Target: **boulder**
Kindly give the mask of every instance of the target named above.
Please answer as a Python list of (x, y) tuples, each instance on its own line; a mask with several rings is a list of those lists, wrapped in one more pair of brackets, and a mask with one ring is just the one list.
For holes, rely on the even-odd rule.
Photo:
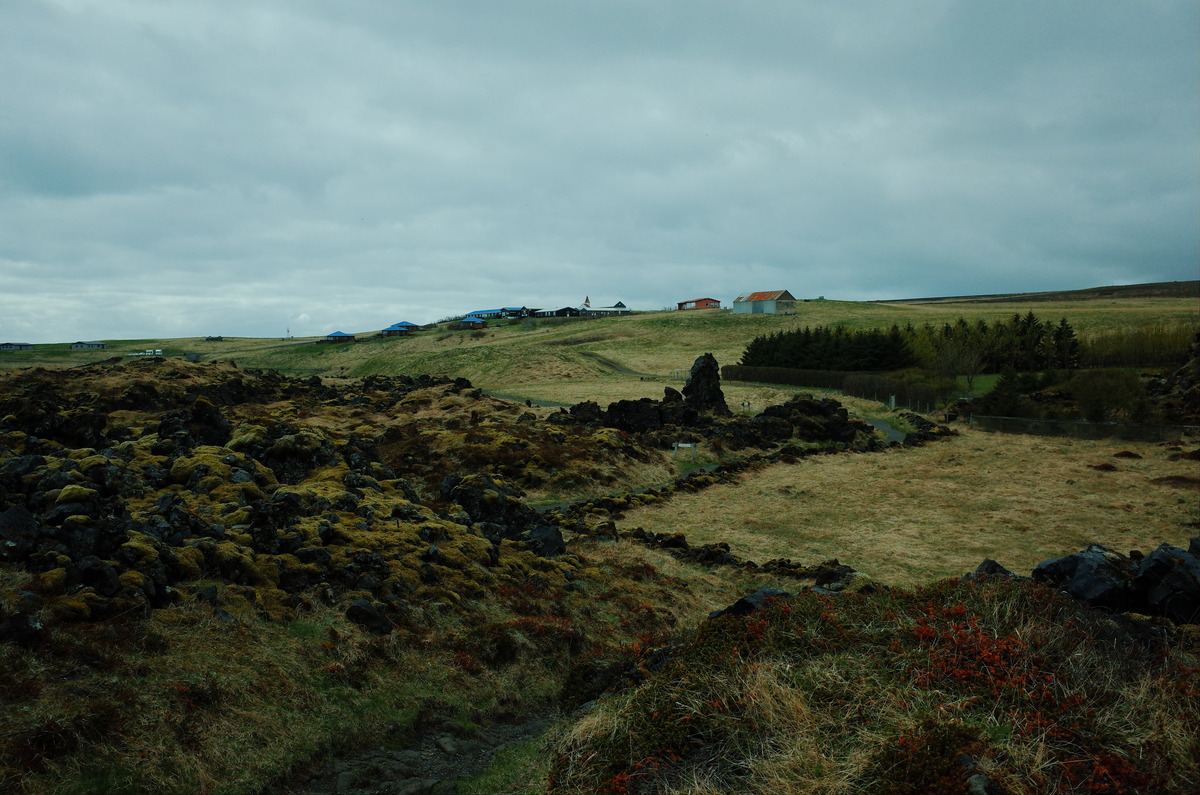
[(349, 620), (372, 634), (385, 635), (392, 631), (393, 625), (380, 610), (381, 606), (365, 598), (358, 598), (346, 609), (346, 615)]
[(1132, 587), (1137, 600), (1147, 613), (1164, 616), (1177, 623), (1200, 623), (1200, 559), (1192, 552), (1162, 543), (1154, 552), (1140, 560)]
[(794, 594), (769, 586), (763, 586), (756, 591), (739, 599), (728, 607), (710, 613), (709, 618), (714, 618), (724, 615), (732, 615), (741, 616), (750, 614), (762, 608), (768, 599), (794, 598)]
[(550, 557), (565, 552), (565, 542), (561, 532), (557, 527), (543, 524), (539, 524), (530, 528), (526, 533), (522, 534), (521, 539), (532, 552), (541, 557)]
[(967, 581), (989, 577), (995, 577), (1016, 578), (1015, 574), (991, 558), (985, 558), (977, 567), (974, 572), (963, 575), (962, 580)]
[(1197, 540), (1193, 538), (1187, 550), (1164, 544), (1148, 555), (1142, 556), (1135, 552), (1128, 557), (1099, 545), (1092, 545), (1080, 553), (1043, 562), (1032, 573), (1032, 580), (1058, 588), (1092, 605), (1112, 610), (1163, 616), (1176, 623), (1200, 623), (1200, 556), (1196, 555)]
[(1034, 581), (1061, 589), (1076, 598), (1085, 601), (1094, 606), (1120, 611), (1133, 610), (1133, 582), (1136, 571), (1133, 563), (1128, 557), (1099, 545), (1090, 545), (1084, 551), (1060, 558), (1044, 561), (1034, 569), (1031, 576)]

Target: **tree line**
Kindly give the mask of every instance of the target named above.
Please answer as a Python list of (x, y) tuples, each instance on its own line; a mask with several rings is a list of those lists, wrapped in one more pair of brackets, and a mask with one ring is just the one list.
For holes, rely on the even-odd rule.
[(739, 363), (744, 366), (866, 372), (894, 371), (916, 366), (951, 375), (963, 375), (970, 379), (979, 374), (1013, 371), (1033, 372), (1079, 368), (1083, 346), (1065, 317), (1057, 323), (1043, 321), (1031, 311), (1025, 315), (1015, 314), (1007, 321), (968, 321), (964, 318), (938, 326), (929, 323), (920, 326), (895, 324), (887, 329), (852, 329), (823, 326), (775, 332), (751, 340)]

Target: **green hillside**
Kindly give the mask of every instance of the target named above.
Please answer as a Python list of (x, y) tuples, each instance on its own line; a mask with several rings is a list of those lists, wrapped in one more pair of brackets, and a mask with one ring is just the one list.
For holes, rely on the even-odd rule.
[(495, 321), (484, 331), (451, 330), (444, 323), (403, 338), (383, 338), (374, 330), (360, 330), (354, 343), (323, 343), (320, 338), (270, 339), (227, 337), (218, 342), (202, 338), (109, 340), (109, 351), (71, 351), (68, 344), (38, 346), (34, 351), (0, 353), (0, 370), (29, 366), (68, 366), (160, 348), (166, 356), (235, 361), (240, 366), (278, 370), (289, 375), (347, 376), (431, 374), (465, 378), (490, 391), (522, 398), (571, 402), (591, 397), (598, 400), (661, 395), (661, 388), (646, 376), (667, 380), (686, 374), (698, 354), (711, 351), (722, 364), (735, 364), (751, 339), (764, 334), (806, 326), (885, 327), (896, 324), (950, 323), (960, 317), (993, 321), (1032, 311), (1046, 320), (1066, 317), (1083, 340), (1120, 329), (1200, 329), (1200, 302), (1194, 296), (1148, 297), (1101, 294), (1049, 299), (1042, 295), (999, 300), (995, 297), (895, 303), (812, 300), (799, 302), (797, 315), (738, 315), (726, 310), (640, 312), (629, 316), (587, 319), (535, 319)]

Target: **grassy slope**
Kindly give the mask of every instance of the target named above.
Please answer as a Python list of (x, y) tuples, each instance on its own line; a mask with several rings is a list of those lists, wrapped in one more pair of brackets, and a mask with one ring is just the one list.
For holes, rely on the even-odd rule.
[[(1082, 300), (899, 304), (828, 301), (801, 302), (796, 316), (745, 316), (725, 311), (655, 312), (574, 322), (540, 321), (531, 329), (526, 323), (496, 324), (479, 338), (469, 332), (425, 331), (408, 338), (377, 338), (367, 331), (358, 343), (316, 344), (316, 338), (294, 340), (227, 338), (222, 342), (208, 342), (203, 338), (111, 341), (107, 352), (71, 352), (68, 345), (42, 346), (31, 352), (0, 354), (0, 369), (41, 364), (57, 366), (89, 362), (158, 347), (168, 355), (196, 354), (205, 359), (233, 359), (241, 366), (276, 369), (294, 375), (316, 374), (353, 377), (375, 374), (430, 374), (464, 377), (485, 389), (516, 397), (572, 403), (591, 398), (602, 404), (620, 398), (661, 397), (663, 384), (614, 371), (606, 362), (633, 373), (654, 375), (666, 382), (685, 374), (699, 354), (711, 351), (722, 364), (736, 363), (750, 340), (762, 334), (803, 326), (836, 325), (857, 328), (952, 322), (959, 317), (992, 321), (1031, 311), (1046, 319), (1067, 318), (1082, 337), (1115, 329), (1185, 324), (1200, 329), (1200, 307), (1194, 298), (1101, 298)], [(734, 390), (729, 398), (739, 403), (748, 397)]]

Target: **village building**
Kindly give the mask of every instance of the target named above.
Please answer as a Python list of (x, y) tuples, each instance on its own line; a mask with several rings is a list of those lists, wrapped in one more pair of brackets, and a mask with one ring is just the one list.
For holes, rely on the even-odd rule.
[(544, 309), (536, 310), (534, 317), (579, 317), (581, 314), (581, 309), (574, 307), (564, 307), (557, 309)]
[(734, 314), (796, 314), (796, 299), (786, 290), (755, 292), (740, 295), (734, 300), (733, 309)]
[(103, 350), (108, 348), (107, 343), (99, 341), (78, 341), (71, 344), (71, 350)]
[(349, 334), (339, 331), (335, 331), (335, 332), (328, 334), (322, 342), (355, 342), (357, 337), (353, 334)]
[(487, 319), (473, 314), (464, 317), (458, 321), (457, 328), (462, 329), (470, 329), (474, 330), (487, 328)]
[(408, 321), (401, 321), (386, 328), (381, 331), (382, 336), (387, 337), (408, 336), (420, 327)]
[(588, 307), (582, 310), (582, 314), (586, 316), (605, 316), (626, 315), (631, 314), (631, 310), (622, 302), (619, 301), (612, 306), (606, 307)]
[(700, 298), (677, 302), (677, 308), (678, 311), (701, 309), (720, 309), (720, 301), (712, 298)]
[(0, 351), (18, 351), (33, 350), (35, 345), (29, 343), (0, 343)]

